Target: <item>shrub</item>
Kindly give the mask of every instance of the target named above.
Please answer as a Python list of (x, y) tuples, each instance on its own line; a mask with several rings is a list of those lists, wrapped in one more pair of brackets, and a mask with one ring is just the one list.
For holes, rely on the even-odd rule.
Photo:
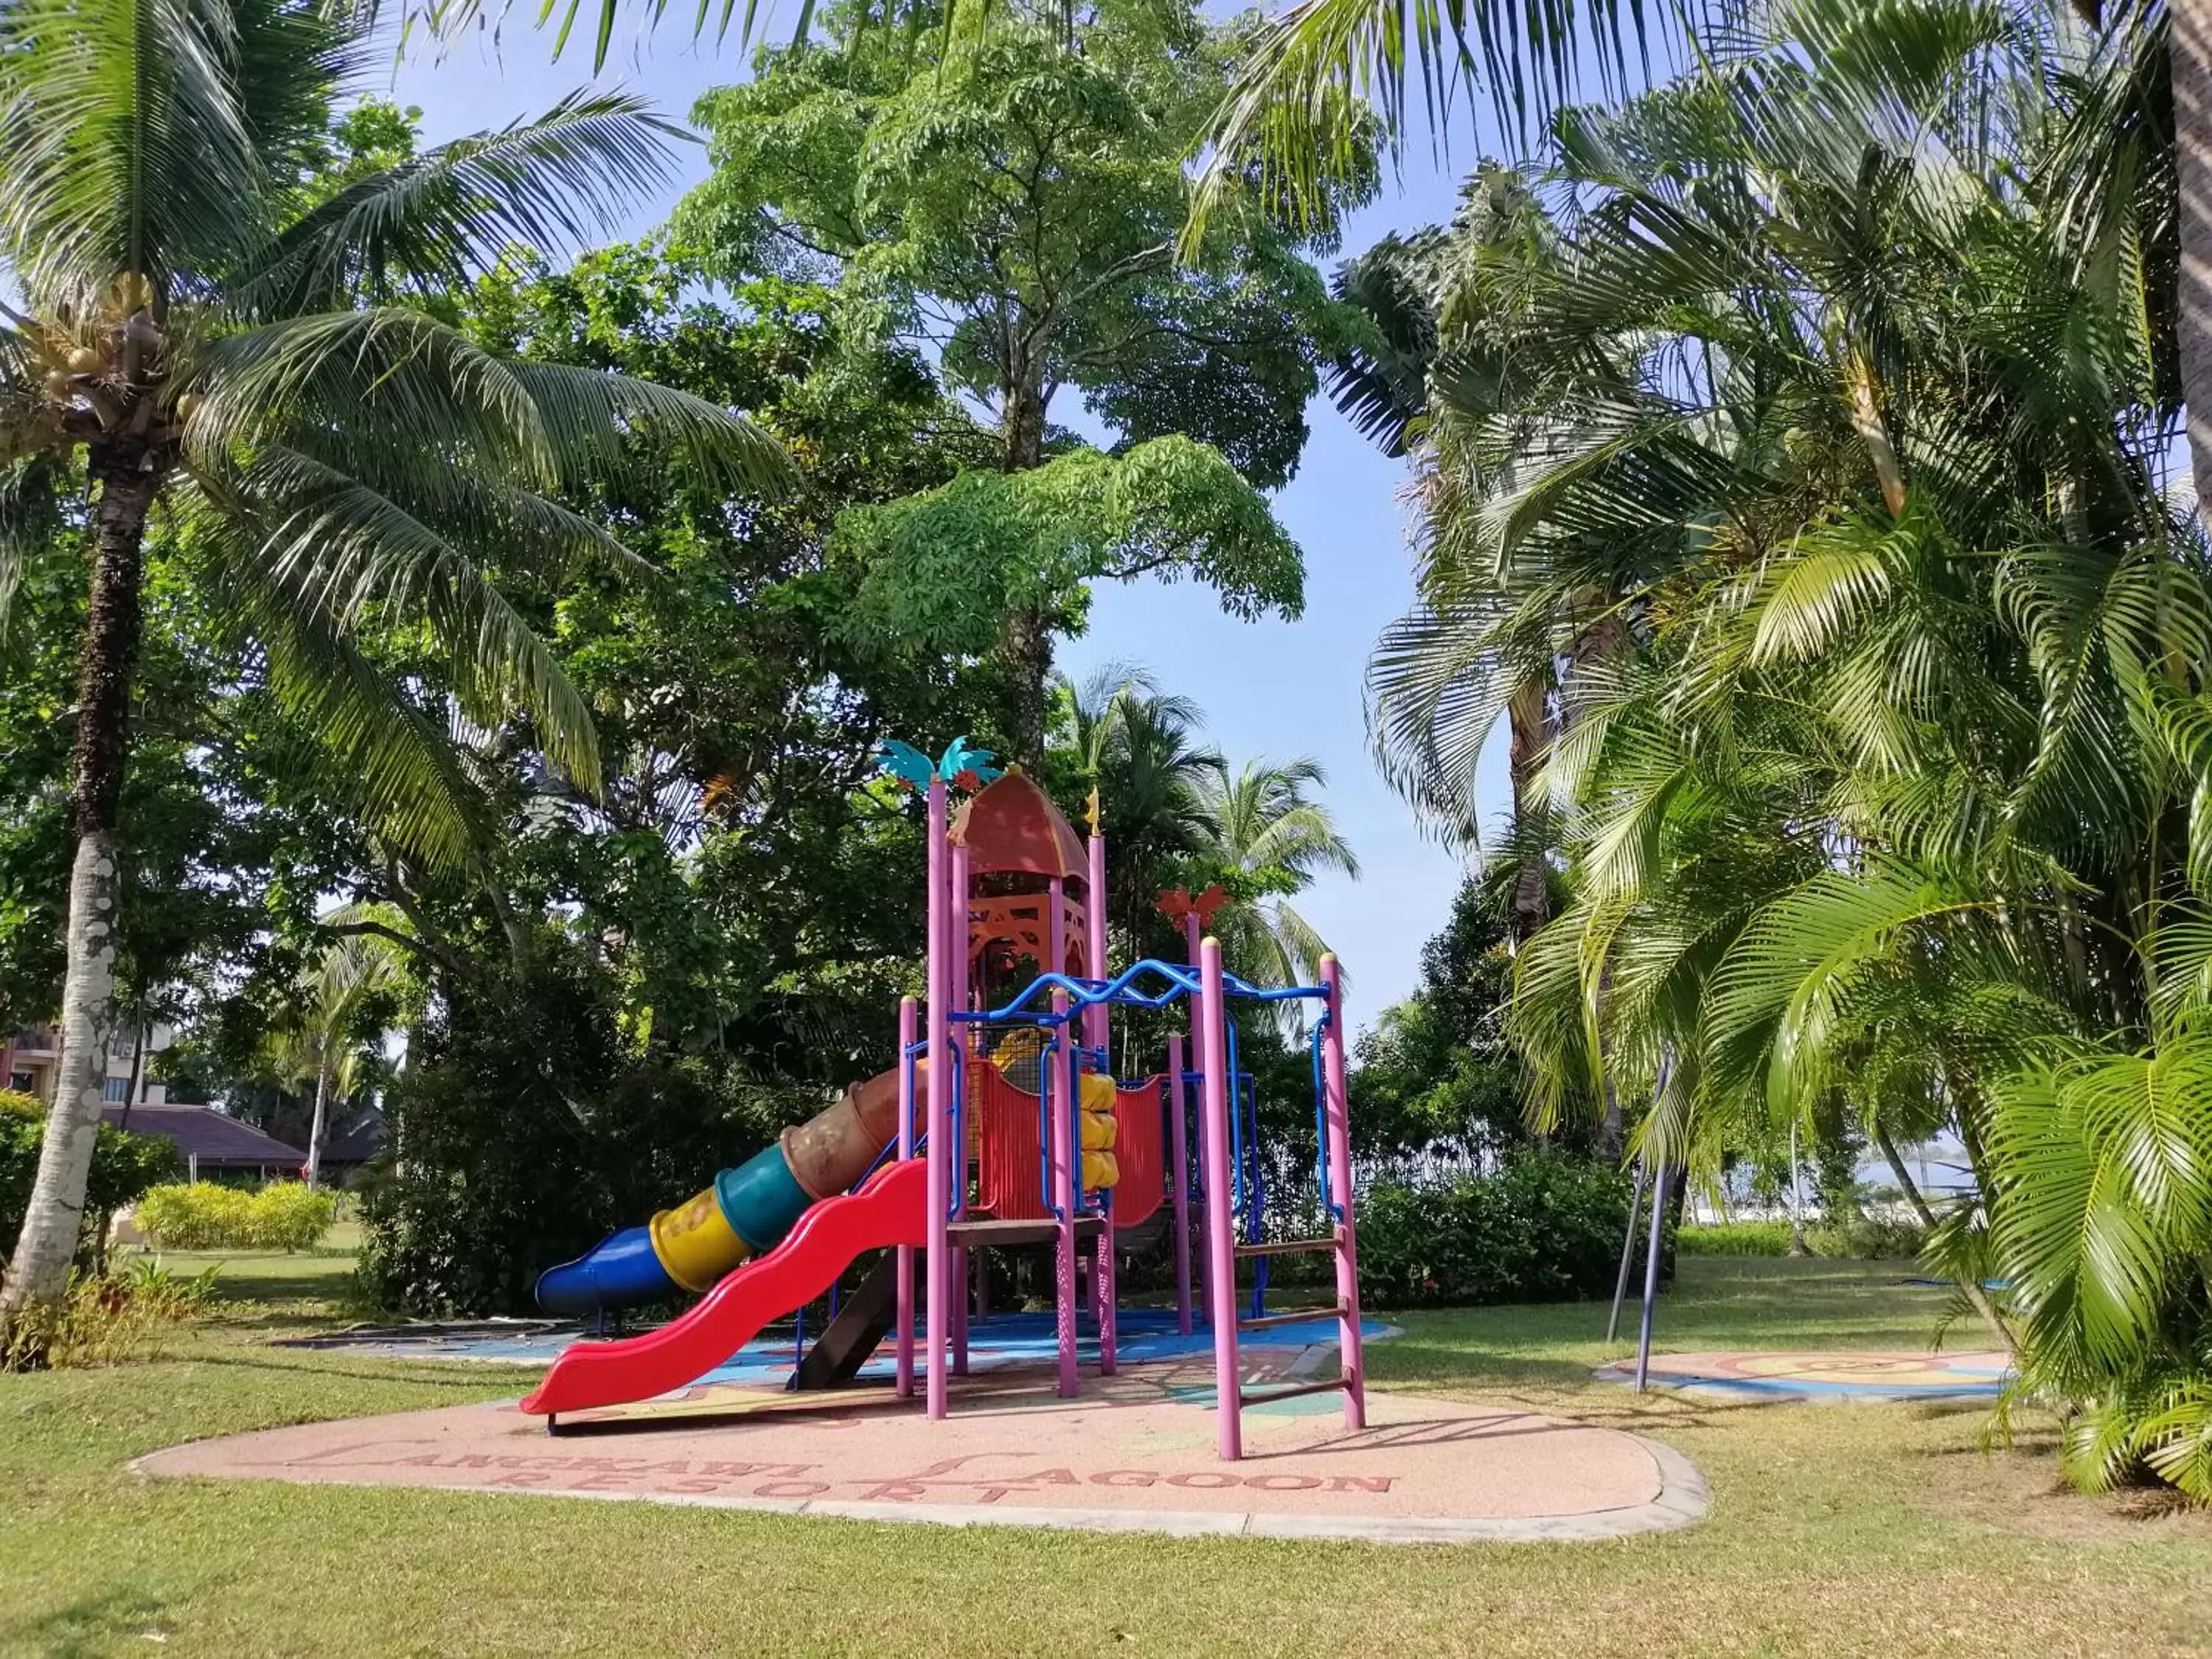
[(1814, 1254), (1823, 1256), (1854, 1260), (1914, 1260), (1921, 1255), (1927, 1241), (1926, 1230), (1911, 1221), (1880, 1218), (1862, 1214), (1808, 1229), (1808, 1243)]
[[(78, 1252), (81, 1262), (94, 1261), (100, 1254), (105, 1218), (112, 1212), (137, 1201), (150, 1188), (179, 1174), (180, 1163), (173, 1143), (165, 1137), (125, 1133), (103, 1124), (98, 1130), (87, 1189), (84, 1232)], [(0, 1091), (0, 1251), (11, 1249), (21, 1231), (42, 1146), (45, 1108), (32, 1097), (16, 1091)]]
[(303, 1182), (287, 1181), (270, 1183), (252, 1197), (249, 1231), (252, 1249), (294, 1252), (309, 1249), (319, 1243), (336, 1219), (337, 1195), (330, 1190), (307, 1188)]
[[(1919, 1256), (1925, 1242), (1925, 1231), (1911, 1222), (1881, 1219), (1859, 1214), (1806, 1228), (1806, 1248), (1812, 1255), (1834, 1259), (1864, 1260), (1909, 1260)], [(1676, 1238), (1682, 1254), (1712, 1256), (1783, 1256), (1790, 1254), (1791, 1226), (1786, 1221), (1750, 1221), (1682, 1226)]]
[(1692, 1224), (1682, 1225), (1677, 1235), (1677, 1248), (1683, 1255), (1711, 1256), (1784, 1256), (1791, 1253), (1792, 1229), (1787, 1221), (1753, 1221), (1714, 1224)]
[(227, 1249), (298, 1251), (313, 1247), (333, 1224), (336, 1204), (333, 1194), (289, 1182), (271, 1183), (255, 1192), (208, 1182), (155, 1187), (139, 1202), (137, 1224), (156, 1248), (188, 1250)]
[(1630, 1192), (1628, 1179), (1612, 1164), (1533, 1146), (1514, 1153), (1495, 1175), (1462, 1176), (1427, 1188), (1378, 1182), (1366, 1193), (1358, 1219), (1362, 1300), (1377, 1307), (1560, 1301), (1610, 1294), (1626, 1222)]
[(159, 1358), (173, 1328), (196, 1316), (212, 1297), (215, 1269), (188, 1278), (163, 1267), (157, 1260), (142, 1260), (119, 1277), (80, 1272), (72, 1274), (66, 1297), (58, 1304), (42, 1304), (26, 1317), (11, 1323), (0, 1346), (0, 1370), (87, 1367)]

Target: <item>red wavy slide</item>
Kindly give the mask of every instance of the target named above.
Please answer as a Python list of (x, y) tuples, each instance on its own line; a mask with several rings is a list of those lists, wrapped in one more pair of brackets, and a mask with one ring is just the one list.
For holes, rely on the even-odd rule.
[(573, 1344), (560, 1355), (537, 1390), (520, 1402), (523, 1412), (544, 1416), (639, 1401), (687, 1385), (729, 1359), (769, 1322), (825, 1293), (840, 1272), (863, 1251), (902, 1245), (921, 1248), (927, 1244), (927, 1159), (890, 1162), (855, 1193), (834, 1196), (809, 1208), (777, 1249), (731, 1272), (691, 1310), (668, 1324), (631, 1339)]

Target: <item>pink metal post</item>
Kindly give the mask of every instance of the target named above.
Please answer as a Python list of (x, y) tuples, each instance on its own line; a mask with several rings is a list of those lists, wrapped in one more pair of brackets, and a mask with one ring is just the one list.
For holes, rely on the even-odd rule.
[[(1104, 1212), (1100, 1237), (1094, 1255), (1091, 1283), (1093, 1315), (1098, 1333), (1101, 1374), (1112, 1376), (1117, 1369), (1117, 1329), (1113, 1196), (1109, 1188), (1103, 1198)], [(1087, 978), (1103, 981), (1109, 975), (1105, 889), (1105, 842), (1095, 832), (1089, 837), (1086, 894)], [(1086, 1007), (1084, 1022), (1085, 1046), (1106, 1051), (1110, 1036), (1109, 1009), (1102, 1001)]]
[[(911, 1246), (899, 1246), (896, 1252), (896, 1392), (900, 1398), (911, 1398), (914, 1381), (914, 1316), (913, 1272), (915, 1252)], [(902, 1161), (914, 1155), (915, 1095), (908, 1053), (918, 1039), (919, 1011), (915, 997), (902, 997), (899, 1013), (898, 1048), (900, 1106), (897, 1155)]]
[[(1089, 838), (1086, 903), (1087, 977), (1103, 981), (1108, 976), (1108, 937), (1105, 891), (1105, 844), (1103, 837), (1094, 834)], [(1109, 1041), (1109, 1010), (1104, 1003), (1095, 1003), (1085, 1009), (1084, 1018), (1084, 1040), (1086, 1046), (1104, 1049)]]
[[(1055, 1300), (1058, 1352), (1058, 1394), (1062, 1397), (1074, 1397), (1079, 1390), (1077, 1366), (1077, 1253), (1075, 1234), (1075, 1164), (1081, 1153), (1072, 1143), (1071, 1109), (1066, 1091), (1075, 1086), (1076, 1070), (1073, 1056), (1064, 1049), (1048, 1057), (1040, 1081), (1049, 1103), (1052, 1200), (1059, 1212), (1055, 1232)], [(1065, 991), (1054, 992), (1054, 1010), (1064, 1014), (1070, 1005)], [(1059, 884), (1054, 883), (1056, 901)]]
[(1230, 1200), (1228, 1071), (1225, 1008), (1219, 942), (1206, 938), (1200, 947), (1200, 1022), (1204, 1057), (1203, 1098), (1206, 1130), (1204, 1147), (1208, 1200), (1206, 1212), (1208, 1297), (1211, 1309), (1217, 1374), (1218, 1449), (1220, 1458), (1232, 1462), (1241, 1458), (1241, 1388), (1237, 1322), (1236, 1263)]
[[(951, 905), (953, 920), (951, 942), (953, 1006), (966, 1012), (976, 1006), (970, 945), (970, 910), (972, 894), (970, 849), (964, 844), (951, 848)], [(964, 1206), (964, 1187), (962, 1194)]]
[(955, 1166), (949, 1124), (954, 1078), (948, 1035), (951, 920), (949, 888), (946, 790), (942, 778), (933, 778), (928, 796), (927, 1060), (927, 1251), (926, 1261), (927, 1411), (930, 1419), (942, 1419), (947, 1413), (948, 1273), (951, 1263), (947, 1230), (951, 1170)]
[[(970, 851), (964, 844), (950, 848), (950, 922), (947, 947), (953, 1006), (965, 1012), (974, 1006), (969, 945)], [(951, 1304), (951, 1375), (963, 1376), (969, 1375), (968, 1251), (964, 1248), (953, 1250), (948, 1269), (948, 1293)], [(951, 1201), (964, 1218), (968, 1179), (968, 1152), (965, 1144), (951, 1148)], [(966, 1060), (968, 1026), (950, 1027), (951, 1042)], [(965, 1124), (956, 1140), (967, 1139)]]
[[(1201, 1182), (1209, 1217), (1212, 1207), (1212, 1165), (1207, 1160), (1207, 1124), (1203, 1108), (1203, 1087), (1207, 1067), (1206, 1053), (1200, 1023), (1200, 997), (1188, 999), (1193, 1024), (1189, 1035), (1190, 1069), (1200, 1074), (1200, 1109), (1196, 1125)], [(1183, 917), (1187, 963), (1194, 975), (1200, 973), (1201, 965), (1200, 924), (1195, 912), (1187, 912)], [(1212, 1287), (1210, 1274), (1201, 1272), (1199, 1291), (1201, 1313), (1211, 1321)]]
[(1043, 966), (1047, 973), (1064, 974), (1066, 970), (1066, 944), (1064, 912), (1065, 903), (1065, 884), (1062, 878), (1056, 876), (1050, 878), (1048, 886), (1048, 951), (1052, 959)]
[(1320, 965), (1322, 982), (1327, 992), (1328, 1024), (1322, 1036), (1327, 1157), (1332, 1200), (1340, 1209), (1335, 1255), (1337, 1291), (1340, 1302), (1340, 1353), (1345, 1378), (1345, 1423), (1348, 1430), (1364, 1428), (1364, 1366), (1346, 1082), (1345, 1028), (1339, 963), (1334, 953), (1323, 956)]
[(1172, 1220), (1178, 1334), (1189, 1335), (1193, 1328), (1188, 1195), (1184, 1042), (1182, 1034), (1171, 1034), (1168, 1039), (1168, 1108), (1170, 1115), (1170, 1153), (1172, 1177)]

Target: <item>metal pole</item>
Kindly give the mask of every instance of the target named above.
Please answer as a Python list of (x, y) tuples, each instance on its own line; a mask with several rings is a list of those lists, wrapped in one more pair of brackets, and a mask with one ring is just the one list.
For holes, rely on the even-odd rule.
[(1322, 983), (1327, 993), (1328, 1024), (1323, 1032), (1324, 1112), (1328, 1139), (1327, 1155), (1332, 1196), (1337, 1208), (1335, 1265), (1340, 1313), (1340, 1349), (1345, 1386), (1344, 1415), (1346, 1430), (1357, 1431), (1365, 1427), (1364, 1362), (1352, 1171), (1349, 1147), (1343, 1006), (1339, 962), (1334, 953), (1324, 955), (1320, 964)]
[(1793, 1118), (1790, 1127), (1790, 1194), (1792, 1229), (1792, 1253), (1801, 1253), (1804, 1246), (1802, 1198), (1799, 1149), (1799, 1132), (1797, 1121)]
[(1048, 950), (1051, 959), (1045, 966), (1046, 973), (1064, 974), (1067, 971), (1065, 917), (1065, 884), (1062, 877), (1054, 876), (1048, 881)]
[[(915, 1251), (912, 1246), (901, 1245), (896, 1249), (896, 1393), (901, 1399), (912, 1397), (914, 1381), (914, 1307), (913, 1275)], [(914, 1156), (915, 1120), (914, 1077), (910, 1051), (918, 1039), (919, 1010), (915, 999), (909, 994), (901, 1000), (898, 1030), (898, 1055), (900, 1097), (897, 1156), (902, 1161)]]
[(1640, 1154), (1634, 1172), (1631, 1209), (1625, 1232), (1614, 1294), (1605, 1340), (1609, 1344), (1617, 1340), (1619, 1322), (1631, 1274), (1647, 1174), (1647, 1162)]
[[(1108, 946), (1105, 892), (1105, 843), (1103, 837), (1094, 833), (1089, 839), (1086, 903), (1087, 961), (1086, 977), (1098, 981), (1108, 979)], [(1085, 1046), (1103, 1049), (1109, 1037), (1109, 1010), (1104, 1003), (1094, 1003), (1085, 1009), (1084, 1022)]]
[(925, 1312), (927, 1344), (927, 1409), (929, 1419), (942, 1419), (947, 1413), (948, 1271), (951, 1262), (947, 1229), (954, 1157), (949, 1125), (953, 1079), (949, 1040), (951, 932), (945, 784), (941, 778), (933, 777), (928, 796), (927, 817), (929, 890), (927, 979), (927, 1239)]
[(1668, 1174), (1668, 1164), (1662, 1159), (1655, 1170), (1651, 1188), (1651, 1205), (1635, 1376), (1636, 1391), (1642, 1394), (1646, 1389), (1660, 1268), (1662, 1230)]
[[(1059, 1048), (1047, 1052), (1041, 1078), (1049, 1098), (1052, 1197), (1058, 1212), (1054, 1239), (1058, 1393), (1061, 1398), (1076, 1396), (1079, 1387), (1077, 1365), (1077, 1252), (1075, 1235), (1076, 1177), (1073, 1165), (1080, 1155), (1073, 1138), (1073, 1094), (1079, 1076), (1071, 1024), (1064, 1019), (1071, 1004), (1065, 991), (1054, 991), (1054, 1007), (1064, 1018), (1058, 1030)], [(1059, 883), (1053, 887), (1057, 905)]]
[[(1215, 1204), (1207, 1149), (1208, 1130), (1203, 1101), (1207, 1062), (1201, 1028), (1202, 997), (1195, 993), (1186, 1000), (1191, 1013), (1189, 1068), (1198, 1074), (1200, 1089), (1199, 1109), (1194, 1124), (1197, 1134), (1201, 1208), (1200, 1226), (1210, 1227), (1210, 1213)], [(1200, 975), (1202, 954), (1199, 920), (1194, 912), (1186, 912), (1183, 920), (1188, 965), (1194, 975)], [(1199, 1285), (1200, 1312), (1210, 1322), (1212, 1316), (1212, 1286), (1210, 1273), (1201, 1268)]]
[(1226, 1030), (1220, 946), (1209, 938), (1202, 942), (1200, 1018), (1205, 1060), (1203, 1085), (1206, 1131), (1207, 1270), (1217, 1375), (1218, 1453), (1224, 1462), (1241, 1458), (1241, 1387), (1236, 1306), (1233, 1218), (1226, 1197), (1231, 1191), (1228, 1080)]
[(1172, 1219), (1176, 1296), (1177, 1328), (1180, 1334), (1189, 1335), (1193, 1330), (1189, 1222), (1189, 1206), (1184, 1048), (1184, 1040), (1179, 1032), (1168, 1036), (1168, 1109), (1170, 1115), (1170, 1146), (1172, 1168)]
[[(973, 1006), (969, 915), (970, 891), (970, 851), (965, 844), (957, 844), (949, 848), (949, 890), (945, 949), (951, 1006), (964, 1011)], [(969, 1375), (968, 1251), (964, 1248), (951, 1250), (946, 1272), (946, 1291), (950, 1312), (951, 1373), (959, 1377)], [(967, 1140), (971, 1132), (973, 1103), (964, 1103), (961, 1127), (947, 1150), (951, 1188), (947, 1208), (964, 1218), (969, 1164)], [(965, 1060), (969, 1027), (947, 1023), (948, 1054), (957, 1047), (960, 1059)]]
[(963, 843), (951, 848), (951, 933), (950, 939), (952, 1006), (963, 1012), (975, 1007), (970, 914), (971, 893), (970, 849)]

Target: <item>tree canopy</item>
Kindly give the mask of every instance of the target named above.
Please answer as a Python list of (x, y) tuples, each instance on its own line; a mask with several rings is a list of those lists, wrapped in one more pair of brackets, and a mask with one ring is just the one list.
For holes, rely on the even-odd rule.
[[(997, 465), (853, 520), (845, 545), (875, 571), (871, 625), (897, 618), (929, 649), (974, 650), (995, 636), (1023, 696), (1007, 739), (1018, 757), (1040, 760), (1051, 634), (1080, 627), (1086, 582), (1153, 574), (1206, 581), (1236, 615), (1297, 614), (1303, 605), (1303, 562), (1262, 499), (1296, 471), (1321, 364), (1346, 344), (1348, 319), (1308, 260), (1330, 236), (1291, 230), (1256, 193), (1219, 217), (1201, 246), (1175, 257), (1188, 191), (1184, 161), (1227, 86), (1252, 25), (1206, 23), (1193, 5), (1106, 3), (1080, 9), (1007, 5), (910, 33), (883, 28), (862, 6), (839, 5), (823, 15), (824, 40), (763, 50), (750, 82), (710, 94), (698, 106), (715, 169), (677, 216), (680, 232), (726, 268), (775, 270), (831, 284), (850, 337), (911, 344), (937, 365), (946, 387), (994, 426)], [(1063, 392), (1074, 394), (1101, 442), (1087, 443), (1054, 415)]]

